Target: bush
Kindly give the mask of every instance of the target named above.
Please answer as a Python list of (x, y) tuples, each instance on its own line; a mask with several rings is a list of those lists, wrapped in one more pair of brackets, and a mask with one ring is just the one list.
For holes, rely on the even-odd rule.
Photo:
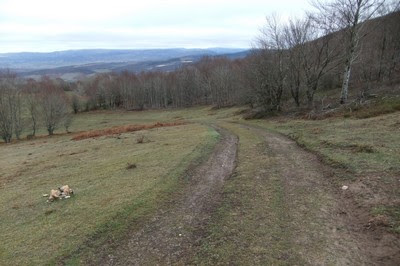
[(372, 105), (368, 106), (364, 106), (359, 109), (355, 112), (354, 111), (354, 116), (357, 118), (363, 119), (373, 117), (398, 111), (400, 111), (400, 97), (395, 97), (397, 98), (391, 98), (379, 101), (376, 103)]
[(136, 164), (132, 163), (128, 163), (126, 167), (127, 170), (134, 169), (137, 167)]
[(145, 136), (143, 135), (139, 135), (136, 140), (137, 143), (139, 144), (144, 143), (145, 139)]

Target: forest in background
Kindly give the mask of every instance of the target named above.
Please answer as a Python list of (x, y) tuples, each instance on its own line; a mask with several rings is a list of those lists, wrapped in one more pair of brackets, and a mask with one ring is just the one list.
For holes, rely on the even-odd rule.
[(0, 136), (6, 142), (10, 142), (14, 136), (19, 139), (23, 130), (29, 129), (33, 132), (27, 137), (34, 137), (39, 126), (44, 126), (51, 136), (57, 128), (63, 128), (67, 131), (72, 119), (72, 113), (101, 109), (113, 109), (140, 110), (158, 108), (189, 107), (199, 105), (211, 105), (220, 108), (236, 105), (247, 105), (253, 110), (250, 116), (259, 117), (272, 113), (302, 110), (311, 113), (331, 112), (354, 103), (361, 105), (379, 92), (396, 94), (396, 86), (400, 81), (400, 17), (399, 6), (375, 0), (354, 1), (336, 0), (327, 2), (315, 2), (316, 11), (308, 14), (301, 19), (282, 20), (277, 16), (269, 16), (256, 41), (252, 53), (245, 58), (233, 60), (221, 57), (206, 57), (196, 63), (185, 66), (170, 72), (143, 72), (138, 74), (130, 72), (99, 74), (89, 79), (71, 83), (59, 79), (53, 80), (45, 76), (40, 80), (22, 80), (13, 73), (7, 72), (2, 73), (0, 79)]

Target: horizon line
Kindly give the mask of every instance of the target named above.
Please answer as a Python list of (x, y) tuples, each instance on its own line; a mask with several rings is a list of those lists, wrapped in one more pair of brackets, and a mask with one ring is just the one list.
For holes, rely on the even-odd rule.
[(91, 48), (69, 49), (60, 50), (38, 51), (31, 51), (23, 50), (25, 51), (7, 52), (0, 52), (0, 54), (8, 54), (29, 53), (39, 53), (43, 54), (48, 53), (64, 52), (71, 51), (80, 51), (101, 50), (105, 51), (110, 50), (116, 50), (114, 51), (121, 50), (130, 51), (151, 50), (171, 50), (175, 49), (196, 50), (200, 50), (221, 49), (227, 49), (250, 50), (254, 48), (250, 47), (217, 47), (212, 46), (210, 47), (171, 47), (149, 48)]

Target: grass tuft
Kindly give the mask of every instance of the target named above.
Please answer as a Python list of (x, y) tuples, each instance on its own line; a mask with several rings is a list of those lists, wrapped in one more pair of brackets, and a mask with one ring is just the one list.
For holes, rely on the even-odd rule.
[(146, 143), (151, 141), (144, 135), (143, 134), (139, 135), (136, 139), (136, 141), (139, 145), (140, 144)]
[(373, 221), (377, 221), (380, 222), (376, 225), (380, 225), (389, 226), (393, 232), (400, 234), (400, 207), (399, 205), (389, 206), (382, 205), (376, 207), (372, 209), (371, 214), (374, 216)]
[(136, 164), (128, 163), (126, 167), (127, 170), (133, 169), (137, 168), (137, 165)]

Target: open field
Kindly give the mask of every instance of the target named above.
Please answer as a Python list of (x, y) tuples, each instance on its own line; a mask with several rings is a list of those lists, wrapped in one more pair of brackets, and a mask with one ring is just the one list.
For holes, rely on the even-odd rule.
[[(400, 116), (398, 112), (365, 119), (339, 117), (316, 121), (291, 119), (278, 117), (264, 120), (243, 120), (238, 114), (241, 108), (212, 109), (208, 106), (185, 109), (159, 110), (136, 112), (110, 111), (97, 111), (76, 115), (71, 128), (72, 134), (62, 134), (0, 145), (0, 237), (3, 241), (0, 247), (0, 265), (57, 263), (59, 259), (69, 264), (110, 264), (114, 262), (222, 264), (377, 264), (396, 265), (400, 260), (400, 201)], [(72, 137), (93, 130), (104, 132), (111, 128), (127, 125), (153, 125), (158, 122), (165, 123), (181, 122), (187, 124), (104, 136), (74, 141)], [(226, 162), (215, 161), (225, 149), (224, 138), (211, 125), (215, 125), (227, 135), (238, 137), (237, 158)], [(68, 184), (77, 192), (72, 198), (49, 204), (41, 195), (63, 184)], [(225, 177), (215, 185), (216, 172), (212, 160), (224, 167), (235, 162), (236, 168), (232, 176)], [(136, 257), (140, 254), (158, 254), (150, 257)], [(144, 143), (138, 143), (139, 136), (145, 136)], [(341, 190), (342, 184), (350, 187), (345, 191)], [(197, 181), (190, 180), (189, 176), (195, 176)], [(198, 174), (188, 174), (187, 169)]]
[[(72, 251), (98, 231), (108, 232), (112, 229), (115, 235), (125, 225), (123, 220), (134, 220), (148, 215), (162, 204), (159, 196), (174, 191), (181, 185), (179, 177), (189, 164), (207, 154), (215, 144), (218, 134), (207, 127), (195, 124), (181, 126), (162, 128), (139, 132), (150, 141), (141, 144), (137, 142), (138, 133), (127, 133), (119, 136), (103, 137), (78, 141), (71, 140), (71, 135), (57, 136), (1, 146), (0, 173), (0, 237), (2, 241), (0, 248), (1, 264), (7, 265), (24, 264), (42, 264), (51, 261)], [(136, 117), (118, 115), (119, 119), (113, 114), (82, 115), (74, 123), (80, 130), (98, 128), (105, 124), (134, 123)], [(41, 195), (64, 184), (69, 184), (75, 191), (75, 195), (70, 199), (49, 204)], [(135, 164), (137, 168), (127, 169), (127, 164)], [(149, 114), (146, 121), (152, 121)]]
[[(209, 107), (195, 107), (193, 108), (182, 109), (135, 111), (122, 111), (118, 110), (112, 111), (98, 111), (84, 112), (74, 116), (69, 130), (74, 133), (85, 131), (108, 129), (112, 127), (134, 124), (145, 125), (153, 124), (159, 122), (185, 122), (182, 120), (197, 121), (224, 119), (232, 117), (233, 113), (244, 108), (230, 108), (219, 110), (214, 110)], [(37, 137), (43, 137), (49, 135), (43, 125), (39, 122), (39, 128), (37, 132)], [(66, 135), (65, 129), (60, 124), (55, 131), (55, 135)], [(21, 138), (25, 138), (32, 131), (28, 128), (24, 128)], [(23, 118), (28, 121), (29, 119), (25, 113)], [(0, 146), (4, 143), (0, 138)], [(15, 138), (13, 141), (16, 142)]]
[(400, 4), (394, 0), (324, 0), (279, 2), (255, 1), (179, 2), (155, 0), (138, 3), (126, 1), (54, 1), (0, 1), (1, 35), (0, 50), (0, 266), (50, 265), (65, 266), (92, 265), (100, 266), (129, 265), (329, 265), (400, 266)]

